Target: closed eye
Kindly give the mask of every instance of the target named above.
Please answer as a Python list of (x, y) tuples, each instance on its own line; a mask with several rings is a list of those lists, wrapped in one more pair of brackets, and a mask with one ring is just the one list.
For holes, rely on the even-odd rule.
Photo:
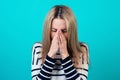
[(62, 32), (65, 33), (68, 31), (65, 29), (63, 29)]
[(57, 32), (57, 29), (54, 29), (53, 27), (52, 32)]

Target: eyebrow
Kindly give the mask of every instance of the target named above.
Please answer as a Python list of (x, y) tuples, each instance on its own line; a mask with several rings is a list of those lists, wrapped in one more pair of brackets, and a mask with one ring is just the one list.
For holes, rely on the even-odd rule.
[(54, 29), (56, 28), (51, 28)]
[[(63, 30), (67, 30), (65, 27), (64, 29), (60, 29)], [(57, 28), (53, 28), (51, 29), (55, 29)]]
[(67, 30), (66, 27), (65, 29), (61, 29), (63, 30)]

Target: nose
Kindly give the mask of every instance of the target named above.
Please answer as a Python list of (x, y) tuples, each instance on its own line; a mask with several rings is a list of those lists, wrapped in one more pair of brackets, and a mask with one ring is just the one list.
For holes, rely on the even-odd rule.
[(61, 30), (57, 30), (57, 33), (60, 34), (61, 32)]
[(57, 33), (62, 33), (62, 31), (60, 30), (56, 30), (59, 32)]

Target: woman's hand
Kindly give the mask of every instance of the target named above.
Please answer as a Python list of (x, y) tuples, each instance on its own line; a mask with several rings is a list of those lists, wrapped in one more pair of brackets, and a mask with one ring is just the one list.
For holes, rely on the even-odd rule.
[(59, 48), (58, 41), (58, 31), (53, 38), (52, 41), (50, 49), (48, 53), (48, 56), (54, 58)]
[(59, 48), (62, 59), (64, 59), (69, 56), (67, 48), (67, 42), (65, 37), (61, 31), (59, 33), (59, 41), (58, 39)]

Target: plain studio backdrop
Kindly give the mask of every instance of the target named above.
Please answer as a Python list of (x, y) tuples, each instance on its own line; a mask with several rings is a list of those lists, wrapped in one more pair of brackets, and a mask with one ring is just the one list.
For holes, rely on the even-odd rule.
[(0, 0), (0, 80), (31, 80), (31, 55), (32, 45), (36, 42), (42, 41), (43, 24), (46, 16), (51, 7), (57, 4), (63, 4), (68, 6), (73, 10), (74, 14), (76, 17), (78, 25), (78, 36), (80, 41), (88, 43), (89, 49), (90, 64), (89, 69), (88, 80), (120, 80), (120, 73), (119, 75), (120, 69), (120, 1), (118, 0)]

